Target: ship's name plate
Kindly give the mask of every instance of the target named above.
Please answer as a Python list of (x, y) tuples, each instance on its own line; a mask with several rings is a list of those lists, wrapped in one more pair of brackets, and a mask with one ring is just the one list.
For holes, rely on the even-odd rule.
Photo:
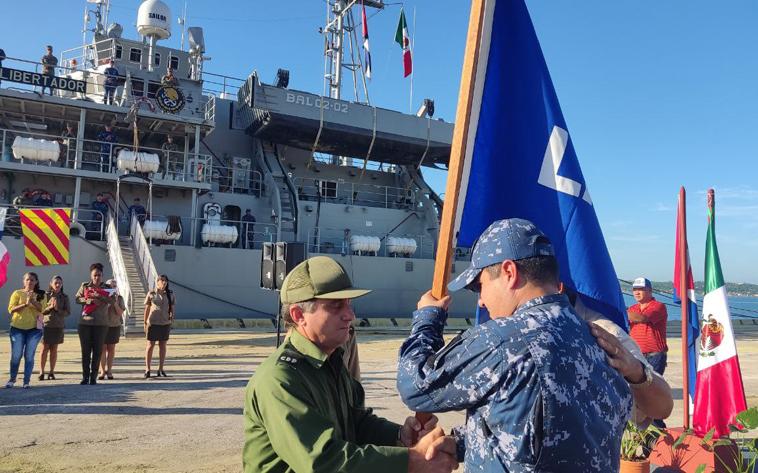
[(0, 80), (21, 83), (34, 86), (41, 86), (81, 93), (85, 93), (86, 89), (86, 82), (78, 80), (62, 77), (45, 75), (33, 72), (18, 70), (4, 67), (0, 69)]
[(318, 108), (322, 108), (326, 110), (332, 110), (336, 112), (348, 113), (349, 107), (349, 103), (337, 100), (326, 99), (321, 97), (317, 97), (289, 92), (286, 92), (286, 102)]

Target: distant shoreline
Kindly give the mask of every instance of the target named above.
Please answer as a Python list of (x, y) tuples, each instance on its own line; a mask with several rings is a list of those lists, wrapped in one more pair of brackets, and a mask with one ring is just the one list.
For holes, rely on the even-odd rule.
[[(739, 283), (727, 282), (725, 285), (728, 295), (738, 297), (758, 297), (758, 284), (746, 283)], [(670, 281), (652, 281), (653, 288), (654, 292), (659, 292), (667, 294), (672, 293), (673, 287), (673, 283)], [(703, 281), (695, 281), (695, 292), (698, 294), (703, 294), (704, 289), (704, 285)], [(631, 291), (631, 283), (620, 281), (621, 286), (623, 290)]]

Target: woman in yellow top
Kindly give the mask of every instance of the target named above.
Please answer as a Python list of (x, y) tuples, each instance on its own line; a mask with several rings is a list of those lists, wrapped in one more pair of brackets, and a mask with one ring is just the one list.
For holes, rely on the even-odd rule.
[(10, 329), (9, 333), (11, 342), (10, 377), (5, 387), (12, 388), (16, 381), (21, 358), (24, 357), (24, 369), (23, 388), (29, 388), (32, 372), (34, 368), (34, 357), (37, 345), (42, 337), (42, 311), (46, 303), (46, 296), (44, 291), (40, 290), (37, 273), (27, 272), (23, 278), (23, 289), (16, 290), (12, 293), (9, 301), (8, 310), (11, 315)]

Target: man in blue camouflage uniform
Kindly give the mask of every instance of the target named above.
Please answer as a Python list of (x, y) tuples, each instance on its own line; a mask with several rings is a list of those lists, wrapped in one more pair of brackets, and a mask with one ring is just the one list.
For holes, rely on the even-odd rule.
[(413, 411), (438, 412), (467, 409), (466, 427), (455, 429), (460, 459), (464, 459), (466, 472), (618, 472), (621, 435), (633, 405), (630, 390), (624, 378), (606, 362), (605, 355), (590, 332), (588, 324), (579, 319), (566, 296), (558, 293), (558, 267), (551, 242), (530, 222), (519, 218), (496, 221), (481, 235), (473, 249), (471, 266), (448, 286), (451, 292), (465, 287), (480, 293), (479, 305), (488, 309), (492, 319), (458, 336), (445, 348), (442, 334), (450, 298), (436, 299), (429, 292), (423, 295), (414, 314), (411, 335), (400, 349), (397, 386), (403, 400)]

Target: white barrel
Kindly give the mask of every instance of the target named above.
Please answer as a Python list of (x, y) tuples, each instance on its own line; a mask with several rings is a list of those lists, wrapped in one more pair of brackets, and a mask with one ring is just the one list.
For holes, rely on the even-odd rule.
[(410, 256), (416, 252), (417, 248), (417, 244), (416, 240), (412, 238), (394, 237), (387, 237), (386, 242), (387, 253), (399, 255)]
[(203, 224), (201, 231), (201, 238), (204, 243), (227, 244), (233, 243), (237, 240), (238, 234), (238, 230), (236, 226), (212, 224)]
[(175, 241), (181, 239), (181, 231), (176, 233), (169, 234), (167, 231), (169, 227), (168, 221), (158, 221), (146, 220), (142, 229), (146, 239), (151, 238), (157, 240), (168, 240)]
[(58, 142), (50, 140), (29, 138), (16, 136), (12, 145), (13, 156), (17, 159), (24, 159), (34, 161), (58, 161), (60, 154), (60, 147)]
[(134, 151), (122, 149), (118, 152), (117, 163), (118, 169), (128, 171), (143, 173), (154, 173), (158, 171), (160, 162), (157, 154), (142, 152), (135, 153)]
[(357, 235), (351, 235), (350, 240), (350, 247), (352, 252), (378, 252), (381, 245), (380, 238), (375, 236)]

